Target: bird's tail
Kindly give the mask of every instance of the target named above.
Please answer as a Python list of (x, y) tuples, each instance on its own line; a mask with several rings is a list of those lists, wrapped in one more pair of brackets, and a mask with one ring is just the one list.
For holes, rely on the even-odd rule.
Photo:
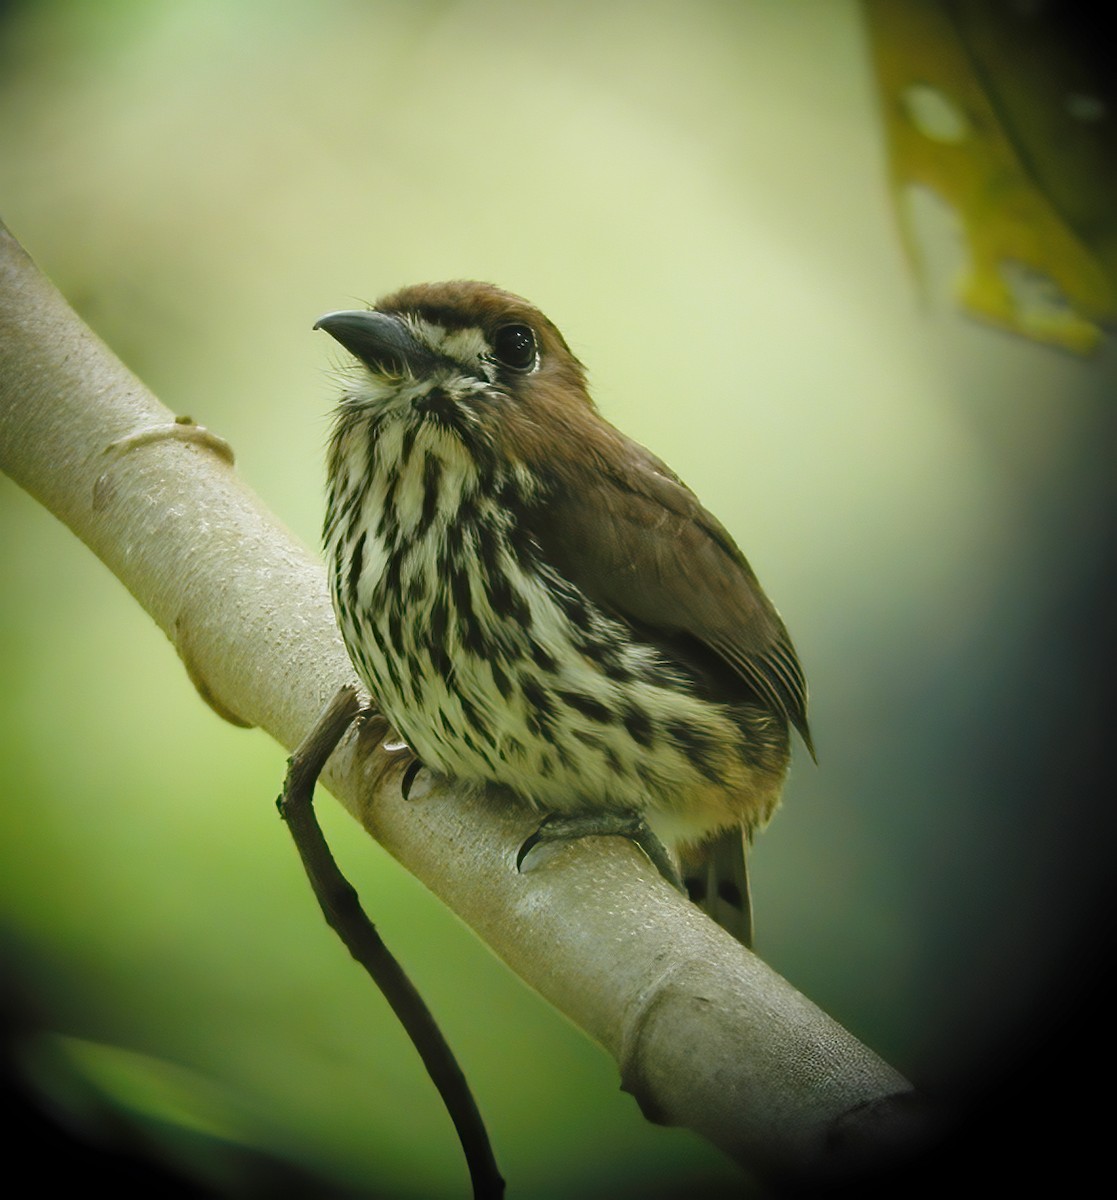
[(747, 870), (748, 839), (743, 829), (738, 827), (725, 830), (704, 842), (680, 849), (681, 871), (690, 898), (720, 925), (750, 949), (753, 937), (752, 909)]

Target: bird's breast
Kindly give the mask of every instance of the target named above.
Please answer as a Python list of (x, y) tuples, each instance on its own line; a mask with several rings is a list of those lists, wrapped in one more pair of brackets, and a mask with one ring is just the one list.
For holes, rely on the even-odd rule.
[[(407, 437), (402, 429), (371, 451), (351, 451), (352, 480), (339, 470), (326, 532), (334, 603), (350, 656), (381, 707), (422, 760), (438, 772), (468, 781), (498, 783), (544, 809), (566, 812), (596, 807), (658, 811), (665, 834), (690, 837), (743, 820), (755, 823), (772, 805), (781, 779), (750, 765), (739, 722), (721, 707), (696, 696), (684, 673), (622, 622), (602, 611), (544, 559), (524, 520), (535, 499), (522, 469), (487, 473), (436, 435)], [(371, 453), (379, 467), (371, 481), (361, 477)]]

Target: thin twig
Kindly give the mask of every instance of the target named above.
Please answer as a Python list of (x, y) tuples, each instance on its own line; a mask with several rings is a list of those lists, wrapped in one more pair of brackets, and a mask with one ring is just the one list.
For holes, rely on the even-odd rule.
[(368, 972), (411, 1038), (455, 1125), (468, 1164), (475, 1198), (487, 1200), (503, 1197), (505, 1183), (496, 1165), (487, 1133), (467, 1081), (424, 1001), (384, 943), (361, 907), (356, 892), (337, 867), (312, 809), (314, 788), (324, 764), (361, 709), (355, 687), (344, 686), (322, 712), (313, 728), (291, 756), (283, 792), (277, 804), (294, 840), (314, 892), (327, 920), (353, 956)]

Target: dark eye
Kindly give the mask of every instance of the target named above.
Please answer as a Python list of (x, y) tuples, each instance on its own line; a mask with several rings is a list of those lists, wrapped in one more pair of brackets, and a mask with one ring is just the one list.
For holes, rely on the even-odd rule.
[(521, 323), (510, 323), (499, 328), (493, 338), (493, 355), (502, 365), (518, 370), (527, 370), (534, 366), (536, 359), (536, 343), (534, 334), (530, 327)]

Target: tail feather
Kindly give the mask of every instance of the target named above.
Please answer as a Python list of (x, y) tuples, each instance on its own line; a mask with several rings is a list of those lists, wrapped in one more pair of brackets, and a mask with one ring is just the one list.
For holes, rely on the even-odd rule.
[(723, 831), (701, 844), (683, 849), (680, 854), (683, 878), (690, 898), (714, 920), (750, 949), (753, 941), (752, 909), (747, 869), (747, 837), (743, 829), (739, 827)]

